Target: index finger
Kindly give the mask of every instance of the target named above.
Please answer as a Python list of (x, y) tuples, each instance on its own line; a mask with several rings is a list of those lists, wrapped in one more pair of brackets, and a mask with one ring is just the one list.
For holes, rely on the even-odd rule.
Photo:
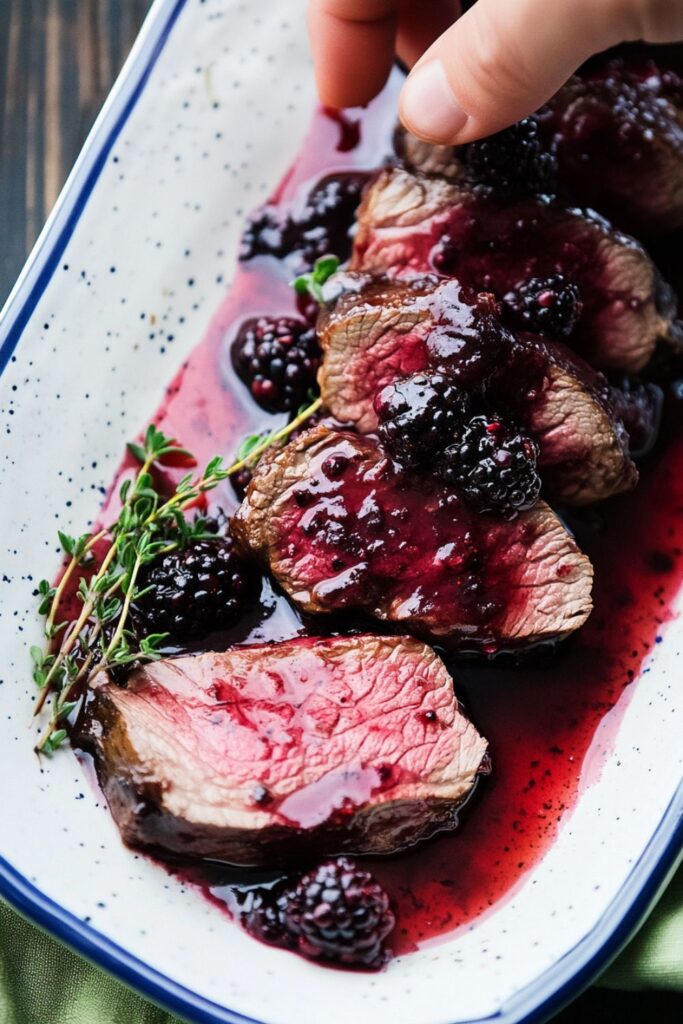
[(311, 0), (308, 13), (308, 27), (311, 40), (318, 90), (323, 104), (335, 108), (364, 105), (381, 90), (393, 64), (400, 0)]

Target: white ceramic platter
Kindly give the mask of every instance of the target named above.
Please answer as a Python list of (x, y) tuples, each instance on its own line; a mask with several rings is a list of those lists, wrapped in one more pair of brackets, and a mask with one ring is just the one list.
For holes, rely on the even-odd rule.
[(315, 99), (304, 28), (304, 0), (245, 2), (234, 0), (157, 0), (130, 59), (9, 302), (0, 329), (0, 640), (3, 660), (0, 672), (0, 892), (19, 910), (147, 995), (194, 1022), (253, 1020), (273, 1024), (444, 1024), (491, 1017), (510, 1023), (547, 1014), (591, 979), (627, 939), (673, 868), (681, 847), (683, 700), (680, 684), (683, 624), (671, 620), (639, 680), (629, 689), (611, 757), (592, 778), (546, 857), (525, 876), (511, 898), (453, 938), (401, 958), (377, 976), (329, 971), (255, 942), (200, 896), (123, 847), (103, 802), (68, 753), (41, 765), (32, 751), (28, 646), (40, 637), (33, 593), (37, 580), (56, 567), (55, 527), (77, 532), (92, 519), (124, 445), (158, 404), (165, 384), (199, 337), (226, 290), (245, 213), (265, 197), (288, 166), (302, 138)]

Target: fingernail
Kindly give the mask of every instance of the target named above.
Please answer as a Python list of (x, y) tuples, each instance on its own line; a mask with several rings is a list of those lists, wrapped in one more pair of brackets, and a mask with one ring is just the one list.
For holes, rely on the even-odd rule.
[(400, 103), (402, 119), (410, 131), (431, 142), (440, 143), (453, 142), (466, 124), (468, 116), (461, 108), (452, 92), (444, 67), (439, 59), (435, 58), (417, 68), (408, 78), (403, 88)]

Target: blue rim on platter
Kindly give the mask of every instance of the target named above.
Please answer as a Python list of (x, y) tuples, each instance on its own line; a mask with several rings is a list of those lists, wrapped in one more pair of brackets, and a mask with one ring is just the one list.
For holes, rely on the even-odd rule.
[[(35, 308), (57, 266), (120, 133), (137, 102), (187, 0), (156, 0), (136, 45), (89, 136), (57, 204), (0, 316), (0, 375), (8, 363)], [(683, 855), (683, 786), (682, 782), (621, 890), (591, 931), (568, 953), (507, 1002), (489, 1020), (504, 1024), (528, 1024), (548, 1018), (583, 990), (617, 955), (647, 914)], [(111, 974), (170, 1011), (200, 1024), (262, 1024), (256, 1020), (202, 997), (153, 968), (53, 901), (0, 855), (0, 895), (21, 914)]]

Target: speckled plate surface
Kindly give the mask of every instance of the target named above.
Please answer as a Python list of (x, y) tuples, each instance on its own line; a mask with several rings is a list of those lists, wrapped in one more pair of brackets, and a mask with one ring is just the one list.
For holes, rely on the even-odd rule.
[(124, 848), (103, 802), (72, 756), (40, 764), (32, 752), (28, 647), (40, 637), (33, 593), (36, 581), (59, 562), (53, 539), (57, 523), (74, 532), (93, 519), (126, 439), (135, 434), (162, 396), (163, 387), (201, 334), (227, 287), (243, 215), (268, 193), (292, 159), (315, 101), (304, 30), (304, 1), (157, 0), (143, 33), (9, 302), (0, 329), (0, 528), (0, 799), (3, 809), (0, 843), (0, 892), (22, 912), (154, 999), (194, 1021), (254, 1020), (276, 1024), (346, 1024), (350, 1020), (387, 1024), (438, 1024), (493, 1017), (509, 1022), (545, 1015), (591, 979), (626, 940), (674, 866), (681, 847), (683, 706), (680, 684), (683, 635), (680, 618), (667, 623), (641, 677), (623, 696), (610, 758), (603, 759), (600, 729), (585, 765), (583, 794), (550, 851), (505, 901), (456, 936), (395, 961), (377, 976), (327, 971), (251, 940), (199, 895)]

